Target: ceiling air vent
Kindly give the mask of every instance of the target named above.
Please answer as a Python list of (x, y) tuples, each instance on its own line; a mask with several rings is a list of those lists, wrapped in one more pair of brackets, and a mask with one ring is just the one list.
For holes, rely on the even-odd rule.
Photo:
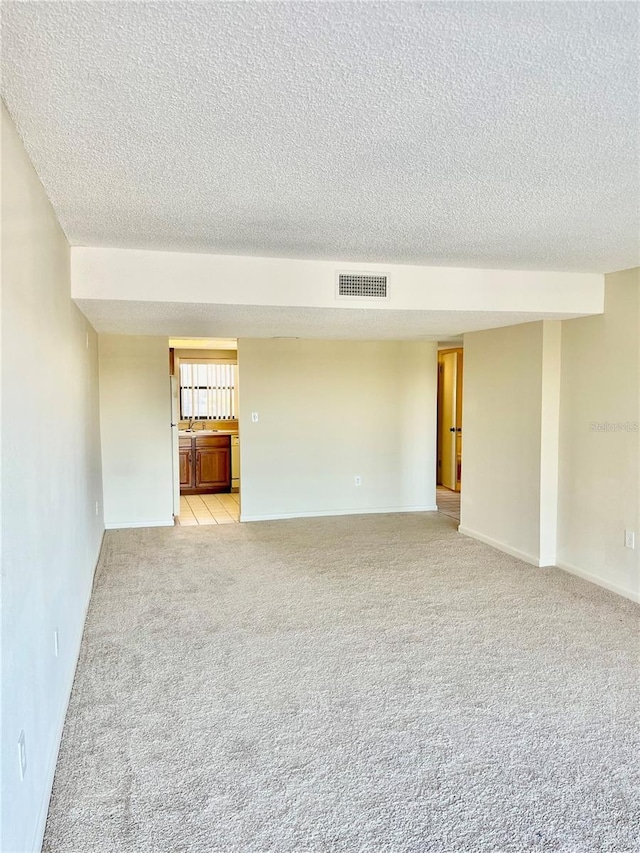
[(337, 279), (336, 298), (343, 299), (388, 299), (388, 278), (386, 274), (344, 273), (337, 273)]

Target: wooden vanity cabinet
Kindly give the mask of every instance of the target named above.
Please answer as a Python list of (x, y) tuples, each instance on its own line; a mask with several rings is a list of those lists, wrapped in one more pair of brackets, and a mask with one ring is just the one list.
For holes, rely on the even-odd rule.
[(231, 458), (230, 435), (221, 436), (211, 435), (200, 436), (195, 434), (188, 438), (181, 437), (179, 441), (180, 471), (180, 494), (193, 494), (231, 491)]

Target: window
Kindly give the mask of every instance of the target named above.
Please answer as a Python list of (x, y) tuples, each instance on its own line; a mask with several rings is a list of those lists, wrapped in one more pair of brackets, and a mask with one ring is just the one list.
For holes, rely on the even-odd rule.
[(182, 419), (205, 419), (220, 420), (236, 419), (236, 393), (237, 365), (232, 363), (221, 363), (210, 361), (187, 362), (180, 360), (180, 402)]

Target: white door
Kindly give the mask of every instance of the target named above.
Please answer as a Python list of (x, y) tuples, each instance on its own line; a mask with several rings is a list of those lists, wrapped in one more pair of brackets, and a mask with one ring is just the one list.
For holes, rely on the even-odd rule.
[(455, 491), (457, 485), (456, 456), (456, 438), (458, 425), (456, 421), (457, 401), (457, 385), (458, 355), (455, 351), (442, 355), (442, 416), (441, 421), (442, 437), (441, 446), (442, 450), (441, 469), (441, 479), (442, 485)]

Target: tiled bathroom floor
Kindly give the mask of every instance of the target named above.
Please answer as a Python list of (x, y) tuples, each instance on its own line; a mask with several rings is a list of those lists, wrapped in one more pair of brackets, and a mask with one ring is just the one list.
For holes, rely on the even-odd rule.
[(176, 524), (181, 526), (239, 523), (239, 493), (221, 493), (219, 494), (206, 494), (180, 497), (180, 516), (176, 518)]

